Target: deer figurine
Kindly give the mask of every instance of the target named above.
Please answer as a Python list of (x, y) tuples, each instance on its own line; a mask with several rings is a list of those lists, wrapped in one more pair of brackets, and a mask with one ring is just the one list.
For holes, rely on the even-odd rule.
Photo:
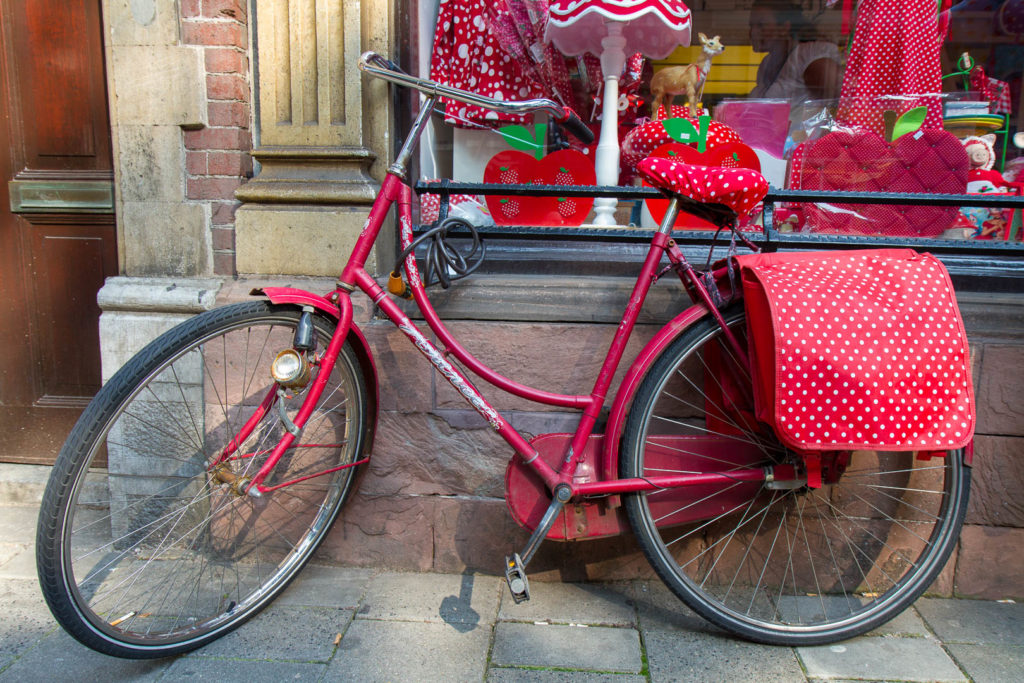
[(695, 117), (698, 98), (698, 90), (702, 90), (711, 65), (712, 58), (725, 50), (718, 35), (708, 40), (705, 34), (699, 32), (698, 36), (703, 48), (696, 62), (685, 66), (667, 67), (657, 72), (652, 79), (650, 89), (654, 98), (652, 108), (652, 119), (657, 120), (663, 101), (667, 97), (666, 106), (670, 108), (674, 96), (685, 93), (688, 99), (688, 108), (690, 117)]

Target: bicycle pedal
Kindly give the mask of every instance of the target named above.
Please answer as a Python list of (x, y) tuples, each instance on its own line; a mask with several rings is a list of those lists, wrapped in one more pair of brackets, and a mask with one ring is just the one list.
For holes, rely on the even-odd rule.
[(530, 596), (529, 591), (529, 585), (524, 566), (518, 553), (514, 553), (511, 558), (506, 556), (505, 563), (505, 571), (506, 581), (510, 590), (513, 599), (516, 604), (529, 600)]

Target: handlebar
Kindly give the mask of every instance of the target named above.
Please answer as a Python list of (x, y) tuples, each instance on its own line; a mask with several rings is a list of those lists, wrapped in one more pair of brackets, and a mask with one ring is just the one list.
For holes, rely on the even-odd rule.
[(552, 100), (540, 98), (520, 101), (509, 101), (499, 100), (413, 76), (406, 73), (391, 61), (372, 51), (362, 53), (358, 63), (358, 68), (368, 74), (386, 81), (415, 89), (429, 96), (446, 98), (477, 106), (494, 111), (511, 114), (522, 114), (539, 111), (550, 115), (583, 143), (590, 144), (594, 139), (594, 134), (572, 110)]

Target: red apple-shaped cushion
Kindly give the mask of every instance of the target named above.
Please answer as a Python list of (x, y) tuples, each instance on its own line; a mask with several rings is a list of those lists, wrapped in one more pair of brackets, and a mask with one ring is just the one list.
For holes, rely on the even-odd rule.
[[(624, 137), (621, 147), (621, 167), (624, 173), (635, 173), (635, 165), (651, 154), (659, 147), (674, 140), (667, 130), (663, 121), (649, 121), (636, 127)], [(730, 127), (722, 123), (709, 119), (706, 123), (706, 133), (705, 150), (711, 150), (720, 145), (735, 142), (741, 142), (740, 136)], [(694, 119), (681, 116), (675, 118), (684, 118), (689, 121), (697, 131), (701, 130), (702, 123), (699, 118)], [(673, 109), (681, 109), (685, 112), (685, 107), (673, 107)]]
[[(593, 164), (587, 156), (580, 152), (566, 149), (554, 152), (538, 160), (533, 156), (514, 150), (505, 150), (494, 155), (485, 167), (483, 183), (551, 185), (595, 185), (596, 179)], [(577, 226), (582, 224), (593, 203), (593, 199), (585, 197), (544, 197), (487, 195), (486, 202), (495, 222), (500, 225), (541, 226)]]

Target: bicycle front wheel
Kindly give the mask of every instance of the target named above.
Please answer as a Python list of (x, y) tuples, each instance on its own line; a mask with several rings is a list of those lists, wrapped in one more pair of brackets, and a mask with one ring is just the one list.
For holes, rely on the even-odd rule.
[[(197, 316), (161, 336), (128, 362), (100, 391), (79, 420), (60, 453), (42, 502), (37, 539), (37, 562), (42, 591), (57, 621), (81, 643), (106, 654), (134, 658), (162, 657), (192, 650), (218, 637), (252, 617), (286, 587), (322, 541), (351, 490), (356, 467), (300, 480), (359, 460), (368, 437), (366, 385), (353, 350), (346, 343), (313, 414), (264, 484), (268, 486), (301, 480), (255, 498), (230, 485), (256, 473), (285, 431), (278, 407), (293, 419), (306, 393), (279, 397), (268, 412), (266, 399), (276, 390), (268, 369), (278, 351), (291, 347), (300, 311), (257, 301), (222, 308)], [(313, 315), (318, 348), (325, 349), (335, 324), (330, 318)], [(210, 466), (223, 453), (231, 454), (217, 469)]]
[[(959, 451), (930, 457), (909, 452), (856, 451), (823, 456), (824, 487), (812, 489), (798, 482), (733, 482), (639, 493), (625, 498), (631, 525), (646, 556), (667, 586), (696, 612), (717, 625), (750, 640), (774, 644), (805, 645), (831, 642), (860, 634), (896, 616), (925, 591), (944, 566), (956, 542), (967, 506), (970, 476)], [(702, 472), (734, 473), (783, 465), (805, 468), (801, 457), (788, 451), (752, 416), (750, 378), (735, 360), (714, 320), (706, 320), (680, 336), (657, 360), (639, 389), (624, 433), (621, 475), (626, 478)], [(746, 336), (743, 309), (728, 310), (725, 321), (742, 341)]]

